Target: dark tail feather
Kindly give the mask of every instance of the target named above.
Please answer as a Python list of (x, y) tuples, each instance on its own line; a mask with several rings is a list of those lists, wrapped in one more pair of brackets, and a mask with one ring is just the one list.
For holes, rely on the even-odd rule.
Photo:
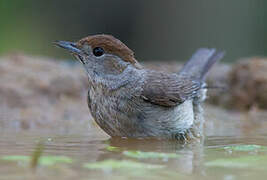
[(208, 72), (212, 66), (224, 56), (224, 52), (222, 51), (220, 51), (216, 52), (216, 49), (213, 49), (201, 48), (194, 54), (193, 55), (190, 60), (188, 60), (179, 73), (180, 74), (184, 74), (192, 76), (192, 77), (201, 81), (204, 81)]

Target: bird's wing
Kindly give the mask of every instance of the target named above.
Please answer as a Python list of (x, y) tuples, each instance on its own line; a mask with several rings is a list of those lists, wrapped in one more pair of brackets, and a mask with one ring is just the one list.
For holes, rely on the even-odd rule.
[(175, 106), (179, 104), (184, 102), (185, 100), (193, 98), (193, 97), (197, 96), (198, 91), (201, 87), (201, 83), (199, 82), (193, 81), (193, 79), (187, 76), (172, 74), (163, 73), (163, 72), (150, 71), (146, 74), (146, 78), (143, 86), (143, 90), (141, 94), (141, 96), (144, 100), (149, 102), (155, 104), (167, 107)]

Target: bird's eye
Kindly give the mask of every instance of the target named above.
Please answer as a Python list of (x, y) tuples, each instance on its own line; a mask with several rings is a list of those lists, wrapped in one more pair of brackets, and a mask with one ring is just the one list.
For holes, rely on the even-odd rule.
[(93, 50), (93, 54), (98, 57), (103, 55), (104, 53), (104, 49), (100, 47), (95, 47)]

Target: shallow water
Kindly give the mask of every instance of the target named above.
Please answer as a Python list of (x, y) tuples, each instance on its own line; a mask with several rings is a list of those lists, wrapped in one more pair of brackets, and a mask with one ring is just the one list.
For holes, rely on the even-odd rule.
[[(224, 180), (249, 179), (266, 179), (267, 173), (267, 128), (264, 124), (254, 123), (248, 119), (244, 120), (239, 119), (233, 114), (228, 114), (230, 118), (224, 119), (225, 115), (219, 115), (214, 109), (208, 113), (206, 129), (208, 135), (205, 139), (204, 144), (194, 144), (182, 146), (174, 141), (152, 140), (117, 139), (112, 139), (98, 132), (97, 128), (87, 133), (73, 132), (69, 134), (59, 134), (55, 131), (39, 129), (32, 131), (23, 131), (14, 133), (10, 130), (1, 131), (0, 136), (0, 180), (21, 179), (88, 179), (195, 179), (220, 179)], [(32, 155), (40, 143), (43, 145), (43, 152), (37, 163), (37, 167), (31, 166)], [(257, 122), (265, 122), (265, 119), (253, 119)], [(56, 160), (50, 156), (56, 157), (60, 157), (64, 160)], [(212, 118), (215, 113), (217, 118)]]
[[(1, 136), (0, 147), (0, 153), (1, 157), (18, 155), (27, 155), (31, 156), (38, 142), (42, 141), (45, 144), (42, 156), (54, 155), (57, 156), (64, 156), (72, 159), (72, 163), (61, 163), (48, 166), (39, 164), (34, 172), (28, 163), (19, 160), (15, 161), (0, 160), (0, 179), (98, 179), (125, 179), (129, 178), (154, 179), (175, 179), (179, 178), (186, 179), (249, 179), (253, 178), (260, 179), (265, 179), (267, 172), (267, 163), (262, 162), (246, 167), (246, 163), (251, 162), (246, 160), (247, 157), (261, 157), (266, 160), (267, 152), (264, 146), (267, 146), (267, 140), (266, 136), (245, 137), (207, 137), (204, 145), (187, 145), (183, 147), (177, 143), (169, 141), (147, 140), (111, 139), (104, 139), (100, 137), (80, 136), (39, 136), (35, 134), (6, 134)], [(158, 152), (165, 153), (166, 157), (156, 156), (146, 156), (147, 154), (135, 157), (127, 156), (127, 152), (136, 152), (136, 150), (143, 152)], [(86, 163), (92, 163), (105, 161), (110, 159), (117, 160), (107, 165), (103, 165), (95, 169), (89, 169), (85, 167)], [(137, 162), (142, 164), (135, 165), (128, 167), (118, 167), (115, 162), (124, 162), (126, 159), (129, 164)], [(240, 164), (229, 164), (228, 159), (237, 159), (239, 158)], [(260, 146), (239, 146), (246, 144), (254, 144), (261, 145), (262, 151), (257, 148)], [(178, 157), (167, 157), (171, 153), (175, 153)], [(240, 147), (234, 150), (233, 147)]]

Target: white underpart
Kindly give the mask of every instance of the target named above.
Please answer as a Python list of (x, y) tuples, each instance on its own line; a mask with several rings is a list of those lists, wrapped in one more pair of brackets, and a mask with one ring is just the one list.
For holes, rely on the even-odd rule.
[(175, 127), (178, 127), (178, 129), (187, 129), (191, 127), (193, 125), (194, 121), (194, 116), (192, 100), (188, 100), (183, 103), (179, 105), (174, 109), (174, 114), (178, 117), (174, 117), (174, 119), (177, 119), (175, 125)]

